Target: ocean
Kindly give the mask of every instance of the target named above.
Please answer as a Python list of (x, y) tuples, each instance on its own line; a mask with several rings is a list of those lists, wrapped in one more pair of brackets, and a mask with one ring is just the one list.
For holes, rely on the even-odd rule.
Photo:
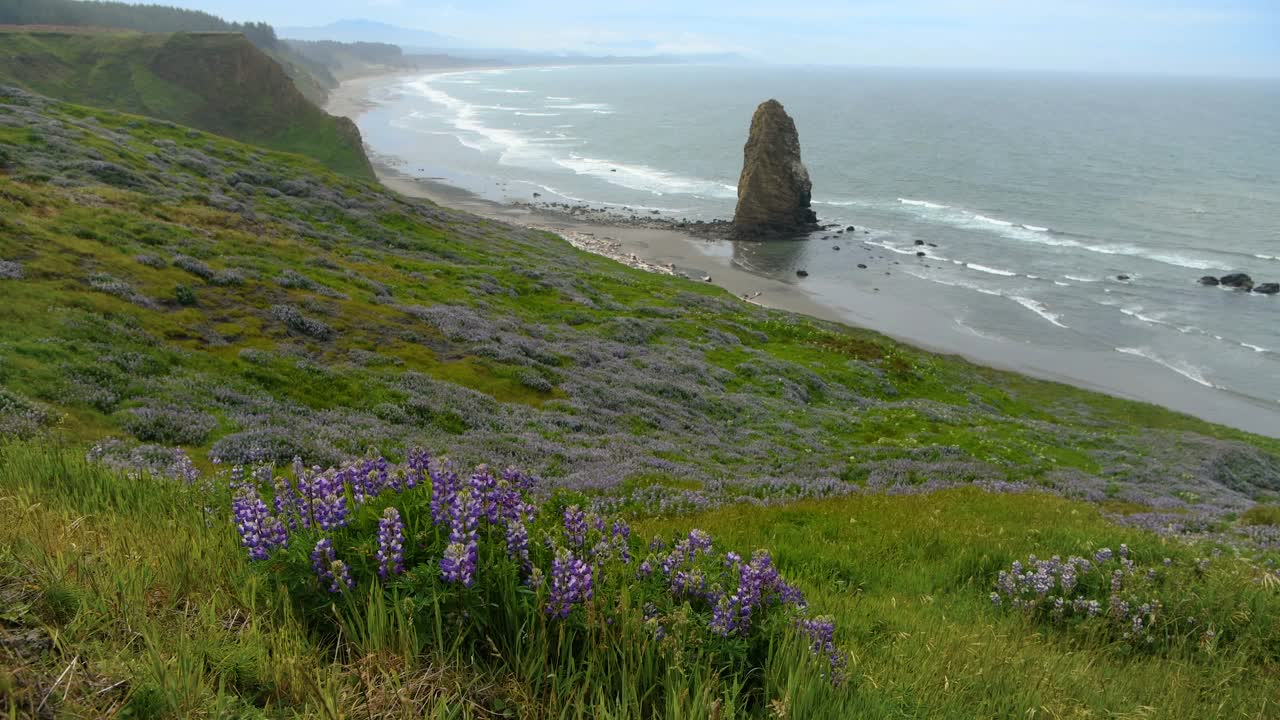
[[(1280, 418), (1280, 297), (1200, 286), (1199, 277), (1245, 271), (1257, 282), (1280, 282), (1280, 81), (984, 72), (651, 65), (479, 70), (397, 78), (373, 89), (377, 105), (358, 120), (366, 141), (377, 154), (399, 157), (409, 173), (440, 180), (493, 200), (570, 202), (691, 220), (731, 217), (749, 120), (758, 102), (777, 97), (796, 121), (820, 222), (857, 227), (855, 233), (824, 231), (800, 242), (744, 243), (725, 249), (742, 268), (803, 286), (819, 302), (848, 307), (858, 293), (909, 277), (914, 286), (937, 290), (921, 308), (973, 337), (1066, 353), (1107, 354), (1142, 373), (1165, 374), (1158, 393), (1136, 382), (1124, 393), (1165, 404), (1180, 382)], [(1047, 368), (1043, 374), (1107, 388), (1107, 363), (1090, 363), (1090, 369)]]

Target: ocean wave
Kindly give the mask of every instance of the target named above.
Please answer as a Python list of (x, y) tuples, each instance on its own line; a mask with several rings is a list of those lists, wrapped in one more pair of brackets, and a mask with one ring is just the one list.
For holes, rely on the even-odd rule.
[(946, 224), (956, 228), (996, 233), (1002, 237), (1026, 243), (1080, 250), (1099, 254), (1139, 258), (1176, 266), (1199, 270), (1230, 270), (1233, 266), (1197, 253), (1182, 252), (1143, 247), (1130, 244), (1089, 242), (1087, 237), (1054, 230), (1049, 227), (1004, 219), (936, 202), (907, 198), (897, 198), (897, 207), (906, 207), (920, 219)]
[(683, 176), (644, 165), (633, 165), (583, 156), (571, 153), (568, 157), (554, 159), (557, 164), (578, 174), (595, 177), (616, 185), (657, 195), (679, 194), (727, 199), (736, 197), (736, 187), (718, 181)]
[(1018, 273), (982, 265), (975, 263), (965, 263), (965, 266), (971, 269), (990, 274), (1007, 277), (1016, 276)]
[(1120, 308), (1121, 313), (1139, 320), (1146, 323), (1156, 325), (1170, 325), (1170, 323), (1165, 322), (1157, 318), (1142, 314), (1143, 307), (1140, 306), (1131, 308)]
[(561, 115), (559, 113), (533, 112), (529, 111), (515, 111), (514, 114), (518, 116), (537, 117), (557, 117)]
[(1146, 348), (1115, 348), (1116, 352), (1136, 356), (1154, 362), (1187, 378), (1205, 387), (1219, 389), (1216, 385), (1205, 378), (1202, 369), (1181, 361), (1171, 361), (1163, 358)]
[(944, 204), (929, 202), (931, 201), (920, 200), (905, 198), (897, 198), (899, 203), (906, 205), (936, 209), (950, 209), (950, 206)]
[(1274, 261), (1280, 261), (1280, 256), (1274, 256), (1262, 254), (1254, 254), (1254, 257), (1260, 259)]
[(1092, 283), (1101, 281), (1101, 278), (1091, 278), (1078, 276), (1068, 275), (1062, 276), (1066, 279), (1071, 280), (1078, 282)]
[(520, 89), (494, 88), (486, 88), (485, 91), (487, 92), (505, 94), (528, 94), (532, 91)]
[(1064, 329), (1069, 329), (1069, 327), (1060, 321), (1060, 315), (1051, 312), (1041, 303), (1035, 300), (1021, 296), (1005, 296), (1033, 312), (1054, 325)]
[(1263, 353), (1271, 353), (1276, 351), (1263, 347), (1244, 342), (1240, 342), (1239, 345), (1246, 348), (1250, 349), (1256, 352)]
[(554, 96), (547, 96), (546, 99), (555, 102), (571, 102), (575, 99), (570, 97)]
[(591, 103), (584, 102), (580, 103), (568, 103), (547, 105), (547, 109), (566, 110), (608, 111), (612, 108), (608, 104), (602, 103)]

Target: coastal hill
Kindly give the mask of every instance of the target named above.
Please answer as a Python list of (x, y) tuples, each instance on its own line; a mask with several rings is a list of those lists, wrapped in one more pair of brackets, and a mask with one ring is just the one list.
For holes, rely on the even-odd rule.
[(163, 119), (277, 150), (304, 154), (339, 172), (365, 178), (373, 176), (357, 127), (349, 119), (330, 116), (305, 97), (279, 64), (241, 34), (222, 32), (186, 33), (142, 33), (126, 31), (88, 31), (70, 28), (30, 30), (20, 27), (0, 30), (0, 82), (75, 102)]
[[(0, 294), (0, 498), (15, 520), (0, 527), (0, 677), (18, 714), (39, 708), (86, 716), (335, 716), (402, 717), (464, 706), (470, 716), (553, 717), (569, 706), (623, 717), (678, 716), (1006, 716), (1045, 706), (1070, 716), (1161, 706), (1166, 716), (1263, 715), (1280, 688), (1274, 668), (1280, 616), (1272, 569), (1251, 557), (1267, 544), (1280, 484), (1280, 444), (1155, 407), (989, 369), (896, 343), (876, 334), (751, 305), (704, 283), (639, 271), (575, 249), (562, 239), (401, 196), (362, 176), (161, 120), (63, 102), (12, 87), (0, 89)], [(540, 479), (549, 518), (572, 518), (577, 506), (629, 516), (635, 524), (637, 565), (655, 533), (751, 550), (768, 544), (779, 569), (841, 630), (829, 641), (821, 617), (802, 627), (832, 659), (828, 677), (801, 661), (810, 646), (705, 636), (683, 647), (692, 605), (671, 607), (661, 626), (644, 604), (666, 584), (616, 560), (609, 577), (627, 589), (556, 626), (518, 583), (418, 594), (440, 586), (440, 557), (417, 557), (419, 573), (388, 606), (369, 584), (341, 592), (345, 568), (311, 538), (252, 565), (228, 515), (231, 489), (215, 471), (244, 463), (371, 464), (414, 461), (412, 446), (451, 456), (459, 468), (516, 466)], [(1172, 620), (1134, 642), (1110, 625), (1055, 625), (990, 601), (1005, 568), (1033, 553), (1135, 562)], [(214, 89), (232, 87), (225, 53), (248, 57), (238, 36), (92, 36), (83, 42), (123, 44), (100, 65), (86, 52), (45, 54), (62, 92), (105, 101), (102, 67), (130, 70), (124, 95), (145, 103), (163, 70), (136, 60), (182, 49)], [(756, 663), (740, 679), (685, 656), (703, 647)], [(377, 562), (366, 540), (332, 543), (367, 583)], [(404, 532), (368, 505), (354, 519), (367, 534)], [(848, 686), (834, 687), (836, 644), (854, 649)], [(463, 621), (481, 624), (465, 647), (440, 640)], [(313, 565), (330, 574), (338, 593), (314, 598)], [(501, 632), (516, 607), (533, 608), (519, 631)], [(1245, 559), (1221, 558), (1184, 539), (1233, 549)], [(506, 561), (503, 548), (484, 546), (489, 569)], [(542, 641), (497, 653), (529, 632)], [(646, 672), (643, 698), (625, 682)], [(17, 34), (9, 42), (39, 45), (41, 35)], [(465, 613), (438, 609), (462, 597)], [(262, 84), (288, 95), (277, 75)]]

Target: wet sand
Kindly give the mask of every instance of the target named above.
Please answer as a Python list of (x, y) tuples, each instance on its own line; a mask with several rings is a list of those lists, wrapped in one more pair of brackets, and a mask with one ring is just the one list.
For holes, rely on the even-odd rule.
[[(900, 272), (885, 277), (884, 268), (872, 269), (858, 287), (841, 287), (842, 303), (825, 301), (834, 294), (821, 292), (825, 281), (817, 271), (804, 280), (789, 281), (750, 272), (735, 261), (731, 242), (701, 238), (671, 229), (605, 224), (529, 206), (500, 204), (436, 180), (414, 177), (399, 170), (396, 158), (381, 158), (370, 152), (377, 175), (386, 186), (398, 192), (507, 223), (552, 231), (581, 249), (604, 255), (629, 265), (657, 272), (677, 272), (696, 279), (706, 278), (742, 299), (760, 305), (869, 329), (929, 351), (959, 356), (974, 363), (1136, 400), (1158, 404), (1214, 422), (1273, 437), (1280, 437), (1280, 409), (1194, 383), (1172, 373), (1155, 372), (1145, 359), (1099, 350), (1065, 350), (980, 334), (958, 323), (949, 308), (964, 299), (956, 292)], [(364, 111), (376, 106), (369, 93), (398, 76), (373, 76), (349, 80), (333, 91), (326, 110), (359, 121)]]

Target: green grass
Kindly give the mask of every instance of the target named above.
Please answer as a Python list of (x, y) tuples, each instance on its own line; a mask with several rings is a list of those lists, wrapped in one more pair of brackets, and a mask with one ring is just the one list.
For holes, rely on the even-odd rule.
[[(171, 481), (123, 478), (84, 463), (77, 451), (11, 443), (0, 450), (0, 511), (12, 520), (0, 526), (0, 637), (52, 637), (52, 646), (0, 643), (0, 682), (19, 711), (48, 696), (58, 716), (208, 717), (632, 717), (665, 651), (637, 629), (600, 630), (582, 647), (576, 663), (546, 676), (537, 644), (496, 656), (468, 654), (428, 627), (406, 626), (395, 607), (357, 601), (337, 640), (301, 623), (283, 587), (245, 560), (225, 513), (211, 525), (201, 509), (209, 498)], [(815, 611), (834, 615), (851, 658), (849, 685), (833, 690), (817, 679), (800, 648), (778, 647), (762, 670), (769, 703), (757, 713), (772, 717), (1023, 717), (1262, 718), (1274, 715), (1280, 682), (1280, 592), (1254, 583), (1247, 565), (1225, 557), (1214, 562), (1196, 592), (1214, 611), (1204, 622), (1236, 633), (1231, 645), (1134, 652), (1127, 645), (1055, 630), (993, 607), (986, 599), (998, 570), (1026, 554), (1083, 553), (1126, 542), (1144, 563), (1166, 557), (1189, 563), (1208, 551), (1109, 524), (1094, 507), (1041, 494), (989, 495), (975, 489), (918, 496), (870, 496), (769, 508), (734, 508), (692, 517), (646, 521), (634, 528), (638, 538), (703, 527), (724, 547), (769, 547), (786, 576), (801, 587)], [(658, 680), (674, 699), (656, 715), (671, 718), (739, 715), (731, 680), (689, 665)]]

